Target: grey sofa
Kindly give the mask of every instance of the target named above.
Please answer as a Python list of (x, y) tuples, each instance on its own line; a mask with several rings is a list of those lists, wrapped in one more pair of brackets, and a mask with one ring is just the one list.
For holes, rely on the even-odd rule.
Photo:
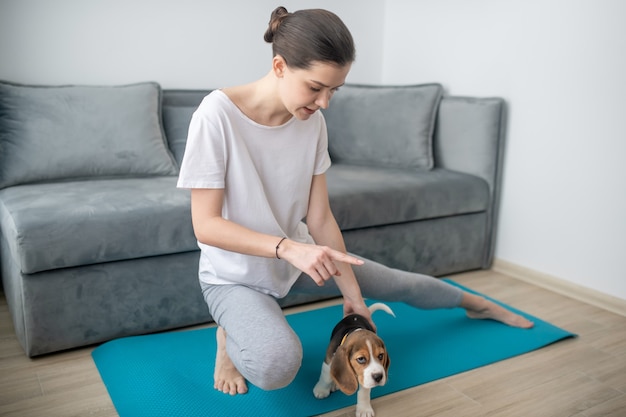
[[(162, 90), (155, 82), (113, 87), (67, 86), (27, 86), (0, 81), (0, 242), (2, 283), (17, 337), (29, 357), (124, 337), (209, 322), (211, 318), (201, 296), (197, 276), (198, 251), (190, 219), (189, 191), (176, 189), (177, 170), (184, 151), (188, 123), (193, 112), (208, 91)], [(505, 105), (500, 98), (443, 97), (440, 84), (394, 87), (347, 85), (336, 95), (326, 113), (332, 162), (328, 175), (331, 204), (350, 251), (398, 268), (440, 276), (457, 272), (489, 267), (492, 262), (503, 142)], [(282, 307), (314, 301), (321, 297), (292, 294), (281, 300)]]

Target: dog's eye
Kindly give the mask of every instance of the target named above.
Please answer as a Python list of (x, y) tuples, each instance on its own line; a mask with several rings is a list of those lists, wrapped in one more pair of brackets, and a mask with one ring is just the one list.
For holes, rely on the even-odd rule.
[(359, 364), (365, 364), (366, 362), (366, 358), (362, 356), (361, 356), (356, 359)]
[(384, 356), (384, 354), (382, 353), (378, 355), (378, 359), (381, 360), (383, 360)]

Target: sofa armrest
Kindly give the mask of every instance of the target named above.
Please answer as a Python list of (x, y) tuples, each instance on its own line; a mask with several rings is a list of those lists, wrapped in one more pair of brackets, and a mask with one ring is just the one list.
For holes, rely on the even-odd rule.
[(483, 268), (490, 268), (493, 258), (500, 192), (506, 122), (506, 107), (503, 99), (495, 98), (444, 97), (440, 103), (434, 139), (433, 149), (436, 167), (467, 173), (484, 179), (489, 185), (491, 199), (490, 204), (488, 228), (489, 244), (483, 264)]

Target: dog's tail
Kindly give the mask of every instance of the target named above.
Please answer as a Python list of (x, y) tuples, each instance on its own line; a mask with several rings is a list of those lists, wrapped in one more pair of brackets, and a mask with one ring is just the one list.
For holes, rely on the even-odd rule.
[(395, 314), (390, 307), (383, 303), (374, 303), (368, 307), (371, 313), (376, 312), (374, 311), (380, 310), (384, 311), (394, 317), (396, 317)]

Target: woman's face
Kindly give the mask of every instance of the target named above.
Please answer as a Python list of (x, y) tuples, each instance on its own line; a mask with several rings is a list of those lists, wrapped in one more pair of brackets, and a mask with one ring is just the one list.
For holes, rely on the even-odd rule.
[(307, 69), (290, 68), (285, 65), (281, 74), (279, 86), (279, 93), (282, 101), (287, 111), (299, 120), (306, 120), (313, 114), (321, 108), (326, 110), (333, 95), (344, 83), (350, 69), (351, 65), (341, 66), (332, 63), (322, 62), (315, 62)]

